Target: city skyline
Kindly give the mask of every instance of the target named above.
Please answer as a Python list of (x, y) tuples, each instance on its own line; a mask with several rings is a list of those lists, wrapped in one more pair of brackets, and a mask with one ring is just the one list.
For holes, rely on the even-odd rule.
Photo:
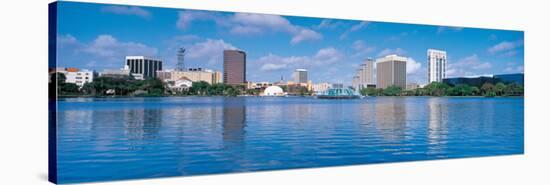
[[(292, 79), (292, 74), (295, 69), (302, 68), (309, 70), (308, 78), (315, 83), (327, 82), (351, 84), (355, 69), (367, 58), (379, 58), (392, 53), (408, 57), (407, 68), (407, 82), (423, 84), (427, 83), (427, 62), (426, 51), (430, 48), (447, 51), (447, 77), (472, 76), (523, 72), (523, 32), (513, 31), (406, 24), (281, 16), (275, 15), (168, 9), (98, 4), (85, 4), (64, 2), (59, 5), (68, 7), (59, 9), (60, 18), (57, 37), (58, 49), (58, 65), (97, 70), (113, 68), (120, 68), (125, 56), (134, 55), (142, 55), (162, 60), (165, 69), (175, 68), (177, 61), (177, 50), (182, 47), (187, 49), (185, 61), (186, 67), (200, 67), (223, 71), (223, 49), (238, 49), (247, 52), (247, 81), (278, 81), (283, 75), (285, 79)], [(76, 13), (80, 16), (70, 16)]]

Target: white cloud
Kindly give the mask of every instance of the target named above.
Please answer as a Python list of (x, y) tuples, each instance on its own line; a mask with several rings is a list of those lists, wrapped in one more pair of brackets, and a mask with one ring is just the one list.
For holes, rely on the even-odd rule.
[(110, 35), (99, 35), (93, 42), (87, 45), (83, 51), (94, 55), (100, 57), (112, 59), (124, 60), (123, 56), (136, 55), (142, 55), (151, 57), (156, 56), (157, 52), (156, 48), (149, 47), (141, 43), (129, 42), (120, 42), (114, 37)]
[(387, 48), (383, 50), (378, 53), (379, 58), (381, 56), (393, 55), (391, 54), (400, 55), (405, 55), (407, 53), (404, 49), (400, 48), (390, 49), (391, 48)]
[(295, 25), (291, 24), (287, 19), (281, 16), (275, 15), (258, 14), (240, 13), (236, 13), (231, 19), (233, 24), (230, 32), (234, 34), (259, 34), (270, 31), (283, 32), (290, 34), (292, 36), (291, 40), (291, 44), (295, 44), (299, 43), (303, 41), (312, 40), (318, 40), (323, 38), (321, 34), (310, 29)]
[(279, 70), (286, 69), (287, 65), (285, 64), (278, 64), (269, 63), (262, 65), (263, 66), (259, 69), (262, 71), (275, 71)]
[(323, 19), (319, 24), (314, 27), (316, 29), (333, 29), (344, 25), (345, 24), (339, 21), (335, 21), (331, 19)]
[(319, 50), (315, 55), (314, 58), (316, 65), (320, 65), (331, 64), (339, 61), (343, 58), (343, 54), (339, 51), (336, 49), (332, 47), (327, 47), (329, 48), (324, 48)]
[(474, 54), (460, 59), (456, 62), (455, 63), (449, 62), (448, 64), (447, 71), (447, 75), (451, 77), (452, 76), (474, 76), (480, 74), (481, 70), (486, 69), (492, 68), (492, 64), (488, 62), (484, 62), (480, 60), (477, 54)]
[(176, 55), (179, 48), (186, 48), (185, 62), (185, 68), (198, 67), (207, 68), (215, 70), (222, 70), (223, 54), (223, 50), (230, 49), (238, 49), (238, 47), (222, 39), (202, 38), (195, 35), (180, 35), (171, 38), (163, 42), (166, 47), (162, 51), (160, 55), (162, 55), (165, 68), (170, 68), (175, 66), (177, 62), (177, 57)]
[(213, 21), (217, 24), (225, 25), (224, 24), (225, 22), (221, 16), (221, 14), (215, 12), (201, 11), (190, 10), (186, 10), (184, 11), (180, 11), (178, 14), (178, 19), (176, 23), (177, 28), (182, 29), (180, 30), (185, 30), (189, 28), (191, 23), (198, 20), (203, 21)]
[(421, 68), (421, 63), (416, 62), (413, 58), (409, 58), (407, 59), (406, 72), (408, 74), (413, 74), (420, 70)]
[(510, 73), (523, 73), (524, 71), (524, 66), (522, 65), (514, 67), (511, 66), (504, 69), (506, 70), (503, 71)]
[(342, 40), (346, 38), (347, 38), (350, 33), (355, 32), (367, 26), (370, 23), (367, 21), (362, 21), (358, 23), (354, 25), (353, 25), (347, 30), (341, 34), (339, 38), (341, 39), (339, 40)]
[(294, 35), (291, 40), (291, 44), (295, 44), (299, 43), (303, 41), (310, 40), (318, 40), (322, 39), (322, 35), (312, 30), (303, 28), (297, 28), (298, 30)]
[(358, 40), (354, 41), (351, 47), (354, 49), (354, 54), (352, 54), (352, 57), (365, 57), (369, 55), (367, 54), (373, 53), (376, 48), (372, 46), (367, 46), (366, 42), (362, 40)]
[(131, 15), (138, 16), (143, 18), (150, 19), (151, 17), (151, 13), (139, 7), (131, 6), (116, 6), (112, 5), (114, 6), (106, 6), (101, 8), (101, 11), (104, 12), (117, 14), (124, 15)]
[(357, 31), (365, 27), (370, 23), (366, 21), (363, 21), (355, 25), (353, 25), (350, 29), (350, 31), (353, 32)]
[(286, 19), (281, 16), (275, 15), (260, 14), (240, 13), (235, 13), (231, 18), (232, 22), (237, 24), (246, 26), (250, 27), (265, 28), (272, 28), (277, 30), (288, 31), (292, 31), (292, 30), (294, 26)]
[(516, 54), (518, 52), (513, 50), (523, 45), (523, 41), (521, 40), (513, 42), (507, 41), (503, 41), (487, 49), (488, 52), (492, 54), (500, 53), (501, 52), (505, 52), (504, 56), (512, 56)]
[(491, 64), (487, 62), (485, 62), (481, 63), (482, 64), (472, 66), (473, 69), (487, 69), (492, 67), (492, 66)]
[(353, 42), (352, 48), (355, 50), (360, 50), (366, 47), (366, 45), (364, 41), (362, 40), (357, 40)]
[(336, 63), (342, 60), (344, 56), (340, 51), (332, 47), (326, 47), (328, 48), (323, 48), (317, 51), (314, 55), (310, 56), (294, 56), (284, 57), (272, 54), (271, 53), (258, 59), (253, 63), (261, 65), (260, 70), (265, 71), (271, 71), (288, 69), (297, 68), (307, 68), (321, 66), (325, 67), (332, 64)]
[(277, 15), (241, 13), (236, 13), (232, 15), (225, 15), (216, 13), (201, 11), (180, 11), (177, 23), (176, 22), (177, 27), (183, 30), (188, 29), (192, 22), (200, 20), (203, 21), (214, 21), (218, 26), (222, 26), (228, 29), (230, 34), (239, 35), (258, 35), (270, 32), (280, 32), (289, 34), (291, 37), (291, 44), (297, 44), (304, 41), (313, 40), (318, 40), (322, 39), (322, 35), (320, 33), (304, 27), (294, 25), (284, 17)]
[(73, 36), (69, 34), (65, 34), (67, 35), (58, 35), (56, 40), (58, 49), (66, 47), (70, 47), (73, 48), (78, 47), (79, 43), (80, 44), (77, 39)]
[(76, 38), (70, 35), (59, 35), (57, 38), (57, 44), (59, 56), (58, 61), (59, 65), (64, 65), (81, 66), (98, 69), (108, 67), (121, 68), (123, 65), (125, 56), (134, 55), (141, 55), (151, 57), (156, 57), (158, 53), (157, 49), (141, 43), (133, 42), (126, 42), (120, 41), (113, 36), (104, 34), (98, 36), (92, 41), (88, 43), (81, 42)]
[(230, 33), (235, 34), (242, 35), (255, 34), (259, 34), (263, 33), (263, 30), (261, 28), (250, 26), (246, 26), (238, 25), (231, 28)]
[(437, 30), (438, 35), (439, 34), (442, 33), (446, 31), (452, 31), (456, 32), (464, 30), (463, 29), (463, 27), (459, 27), (447, 26), (439, 26)]
[(191, 59), (203, 59), (205, 60), (211, 65), (218, 63), (222, 63), (221, 62), (223, 55), (223, 50), (230, 49), (237, 49), (236, 47), (220, 39), (218, 40), (208, 39), (205, 41), (196, 43), (187, 48), (187, 53), (189, 54), (185, 55)]

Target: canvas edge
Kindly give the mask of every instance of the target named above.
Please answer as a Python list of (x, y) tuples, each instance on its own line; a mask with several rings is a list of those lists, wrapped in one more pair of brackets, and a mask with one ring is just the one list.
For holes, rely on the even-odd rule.
[[(48, 181), (57, 184), (58, 182), (57, 159), (57, 132), (56, 128), (57, 118), (57, 85), (55, 82), (57, 81), (55, 73), (50, 80), (54, 80), (56, 81), (51, 81), (48, 86), (48, 129)], [(57, 10), (58, 2), (52, 2), (48, 4), (48, 68), (55, 70), (57, 66), (56, 58), (57, 59), (56, 51), (57, 41), (56, 37), (57, 33)]]

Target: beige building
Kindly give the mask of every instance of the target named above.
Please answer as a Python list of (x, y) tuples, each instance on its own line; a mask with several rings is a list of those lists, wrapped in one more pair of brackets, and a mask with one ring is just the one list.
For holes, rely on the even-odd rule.
[(367, 58), (364, 62), (360, 64), (356, 71), (354, 78), (353, 76), (352, 86), (357, 90), (369, 87), (369, 86), (373, 86), (376, 84), (375, 79), (375, 74), (374, 65), (375, 61), (371, 58)]
[(315, 84), (312, 86), (313, 92), (317, 94), (318, 93), (323, 92), (331, 88), (332, 86), (332, 84), (328, 83), (324, 82), (326, 83), (321, 83)]
[(301, 86), (306, 87), (307, 90), (310, 91), (313, 89), (313, 84), (311, 80), (309, 80), (305, 83), (298, 83), (294, 81), (287, 81), (287, 86)]
[(197, 68), (192, 68), (186, 71), (158, 71), (157, 74), (158, 78), (159, 78), (164, 81), (175, 81), (184, 77), (188, 79), (193, 82), (195, 82), (204, 81), (210, 84), (222, 83), (222, 75), (220, 72), (207, 69)]
[(249, 82), (251, 81), (247, 82), (247, 89), (264, 89), (268, 87), (273, 85), (272, 83), (268, 82)]
[(402, 89), (406, 89), (406, 68), (407, 58), (396, 55), (389, 55), (382, 58), (377, 59), (376, 62), (377, 70), (376, 74), (377, 82), (376, 87), (384, 89), (390, 86), (398, 86), (402, 88)]

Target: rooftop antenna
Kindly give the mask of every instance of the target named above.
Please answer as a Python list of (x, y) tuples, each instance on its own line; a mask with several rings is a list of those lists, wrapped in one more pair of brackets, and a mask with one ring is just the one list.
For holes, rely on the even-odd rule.
[(185, 48), (179, 48), (178, 52), (177, 53), (177, 61), (176, 70), (179, 71), (184, 71), (185, 67), (184, 63), (184, 59), (186, 50)]

